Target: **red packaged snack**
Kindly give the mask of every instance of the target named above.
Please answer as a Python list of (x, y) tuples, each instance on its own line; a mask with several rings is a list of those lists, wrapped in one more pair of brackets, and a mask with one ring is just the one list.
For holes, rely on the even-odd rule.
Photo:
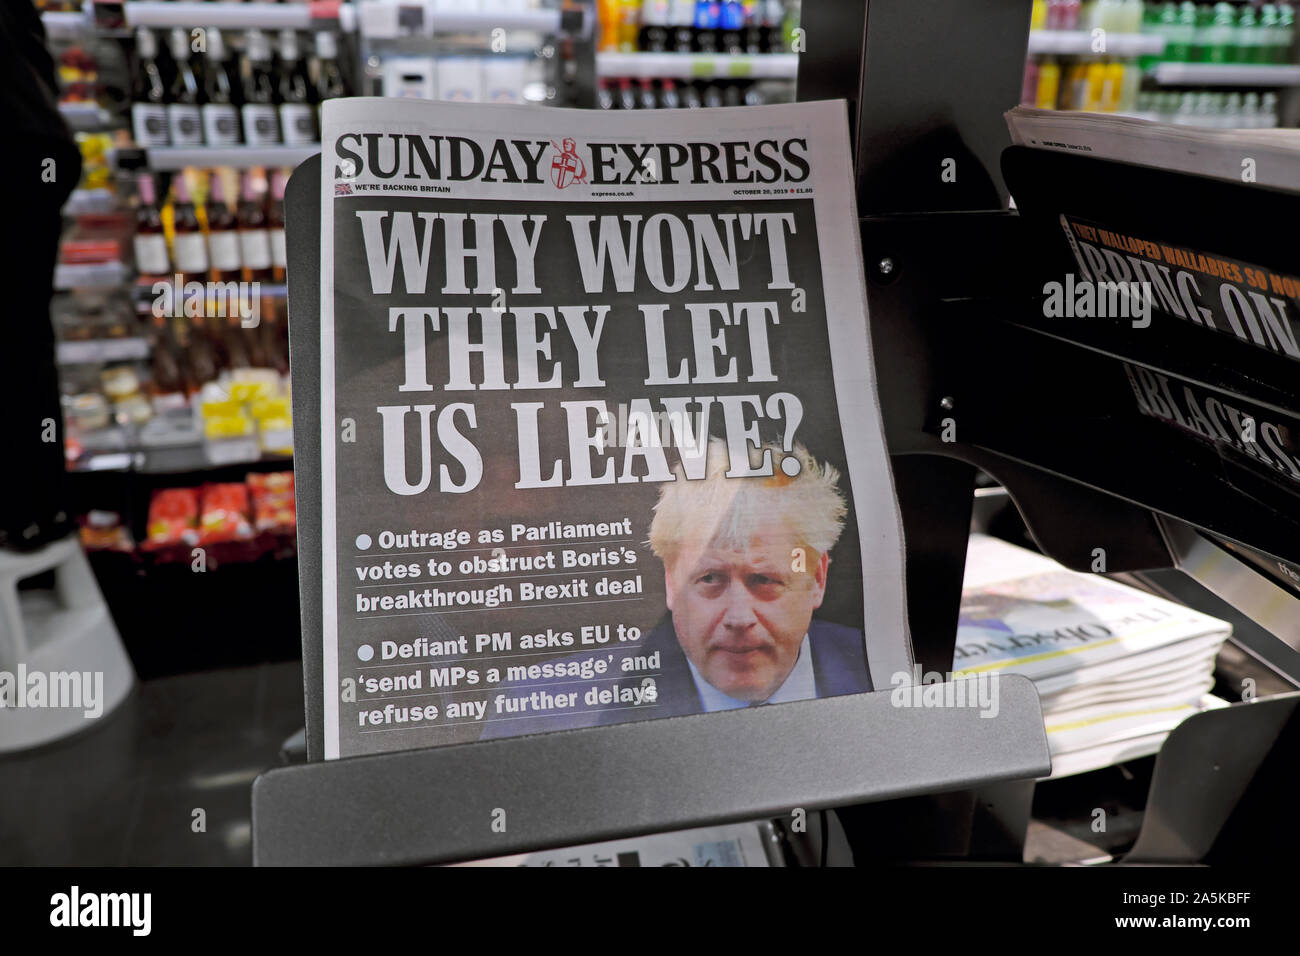
[(199, 524), (199, 544), (207, 544), (252, 538), (253, 533), (249, 518), (249, 500), (247, 487), (241, 483), (206, 484), (203, 489), (202, 508)]
[(160, 489), (154, 492), (150, 504), (146, 540), (141, 546), (147, 550), (154, 550), (173, 545), (198, 543), (199, 489), (190, 488)]
[(254, 527), (258, 532), (293, 533), (296, 529), (296, 516), (294, 492), (294, 477), (292, 472), (263, 473), (248, 474), (247, 479), (254, 505)]

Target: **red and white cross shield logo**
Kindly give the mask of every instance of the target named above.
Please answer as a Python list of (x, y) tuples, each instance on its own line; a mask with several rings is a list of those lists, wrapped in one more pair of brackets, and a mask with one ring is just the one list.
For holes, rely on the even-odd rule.
[(551, 164), (551, 180), (558, 189), (563, 189), (574, 183), (585, 183), (587, 175), (585, 164), (577, 154), (575, 141), (569, 137), (562, 140), (562, 146), (557, 145), (552, 141), (551, 145), (556, 152)]

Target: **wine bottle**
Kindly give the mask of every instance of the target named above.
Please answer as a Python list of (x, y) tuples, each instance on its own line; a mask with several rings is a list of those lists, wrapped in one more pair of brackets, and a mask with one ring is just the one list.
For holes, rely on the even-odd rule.
[(157, 206), (154, 182), (150, 174), (141, 174), (138, 179), (139, 202), (135, 212), (135, 233), (133, 241), (136, 268), (141, 277), (170, 277), (171, 271), (161, 214)]
[(246, 59), (243, 81), (243, 103), (241, 110), (246, 144), (253, 146), (278, 145), (281, 140), (275, 90), (272, 80), (272, 56), (269, 41), (265, 34), (256, 30), (250, 30), (245, 33)]
[(284, 142), (289, 145), (304, 145), (317, 142), (315, 109), (311, 102), (315, 93), (300, 52), (297, 34), (293, 29), (283, 29), (279, 35), (279, 63), (280, 123)]
[(241, 260), (245, 281), (261, 281), (270, 279), (272, 266), (271, 248), (265, 212), (252, 173), (245, 173), (237, 217)]
[(213, 279), (217, 281), (238, 281), (241, 277), (241, 261), (236, 217), (231, 210), (226, 195), (225, 180), (221, 170), (214, 170), (211, 175), (209, 200), (207, 205), (208, 245), (209, 258)]
[(270, 243), (272, 266), (272, 277), (275, 282), (282, 283), (286, 281), (287, 259), (284, 212), (284, 196), (287, 178), (283, 170), (274, 170), (271, 179), (271, 198), (268, 209), (267, 220)]
[(192, 64), (189, 35), (184, 29), (174, 28), (169, 35), (169, 48), (175, 68), (170, 87), (167, 111), (169, 137), (173, 146), (190, 147), (203, 145), (203, 128), (200, 107), (202, 96), (199, 81)]
[(175, 176), (173, 183), (173, 257), (176, 268), (186, 280), (206, 281), (209, 264), (206, 244), (184, 171)]
[(132, 114), (133, 135), (137, 145), (143, 147), (157, 147), (169, 145), (168, 122), (166, 107), (167, 92), (159, 62), (159, 52), (157, 39), (153, 32), (144, 27), (136, 30), (136, 44), (137, 64), (134, 76)]
[(205, 142), (211, 146), (232, 146), (240, 144), (240, 125), (236, 99), (239, 93), (235, 67), (219, 30), (212, 28), (207, 31), (207, 48), (204, 73), (204, 91), (207, 102), (201, 107)]
[(322, 30), (315, 33), (315, 46), (317, 65), (316, 91), (318, 101), (346, 96), (347, 92), (338, 58), (337, 38), (332, 31)]

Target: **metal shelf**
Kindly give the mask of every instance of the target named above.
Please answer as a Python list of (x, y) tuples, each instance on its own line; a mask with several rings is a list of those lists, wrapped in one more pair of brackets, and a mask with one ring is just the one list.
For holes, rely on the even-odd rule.
[(1300, 86), (1300, 66), (1292, 65), (1214, 64), (1196, 63), (1162, 63), (1155, 66), (1152, 74), (1157, 83), (1163, 85), (1270, 87), (1285, 87)]
[(1104, 43), (1103, 49), (1096, 49), (1093, 34), (1088, 30), (1042, 30), (1029, 33), (1028, 54), (1101, 55), (1121, 57), (1162, 54), (1165, 47), (1165, 38), (1149, 34), (1105, 32), (1099, 39)]
[(129, 0), (122, 5), (126, 24), (131, 27), (211, 27), (223, 29), (257, 29), (264, 30), (285, 29), (306, 30), (328, 21), (337, 21), (341, 29), (349, 31), (355, 27), (355, 10), (352, 3), (307, 2), (293, 3), (238, 3), (188, 2), (184, 0)]
[(306, 146), (172, 147), (147, 148), (147, 168), (157, 171), (172, 171), (194, 166), (209, 168), (223, 166), (238, 168), (267, 167), (295, 167), (308, 158), (320, 151), (320, 143)]
[(596, 74), (600, 77), (660, 78), (687, 79), (769, 79), (773, 78), (794, 79), (798, 71), (798, 54), (789, 53), (771, 54), (624, 53), (605, 52), (596, 54)]
[(150, 344), (148, 339), (141, 337), (85, 340), (79, 341), (60, 341), (57, 345), (57, 361), (59, 365), (94, 364), (108, 362), (137, 360), (147, 358), (150, 353)]
[(53, 40), (69, 40), (78, 38), (92, 26), (92, 19), (88, 16), (87, 9), (80, 11), (48, 11), (41, 14), (41, 19), (48, 37)]
[(121, 285), (125, 280), (126, 270), (122, 262), (115, 262), (76, 264), (60, 263), (55, 267), (54, 286), (56, 290), (63, 291), (82, 288), (91, 289), (113, 288)]

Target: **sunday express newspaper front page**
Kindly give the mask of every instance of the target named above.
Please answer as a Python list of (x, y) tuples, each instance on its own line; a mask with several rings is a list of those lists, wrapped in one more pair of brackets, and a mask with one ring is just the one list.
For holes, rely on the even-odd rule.
[(876, 400), (843, 103), (623, 115), (353, 98), (326, 103), (322, 186), (322, 516), (325, 754), (329, 758), (883, 689), (912, 662), (904, 612), (901, 534)]

